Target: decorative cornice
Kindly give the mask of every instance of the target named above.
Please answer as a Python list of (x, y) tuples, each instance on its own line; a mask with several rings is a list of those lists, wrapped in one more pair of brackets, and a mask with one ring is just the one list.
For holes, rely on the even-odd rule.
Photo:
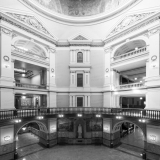
[(36, 28), (34, 29), (38, 30), (51, 37), (54, 38), (47, 30), (42, 24), (42, 23), (37, 20), (34, 16), (25, 15), (19, 14), (14, 13), (6, 12), (7, 14), (14, 18), (19, 20), (24, 23), (30, 26)]
[(150, 24), (158, 20), (159, 20), (160, 13), (154, 13), (156, 14), (152, 13), (154, 14), (150, 14), (146, 17), (138, 21), (139, 22), (132, 23), (132, 25), (130, 25), (124, 29), (119, 32), (117, 32), (114, 34), (113, 34), (104, 41), (106, 44), (111, 42), (128, 34), (130, 34), (130, 33), (140, 29), (140, 28), (145, 27), (145, 26)]
[(109, 37), (115, 34), (120, 32), (126, 28), (131, 26), (137, 23), (138, 23), (144, 19), (154, 14), (156, 12), (151, 12), (147, 13), (137, 14), (130, 15), (124, 18), (116, 27), (117, 28), (114, 28), (108, 36)]
[[(25, 20), (14, 19), (16, 18), (13, 16), (10, 15), (12, 14), (7, 14), (7, 15), (3, 13), (2, 14), (1, 12), (0, 17), (1, 20), (6, 22), (23, 30), (36, 36), (40, 38), (45, 40), (46, 41), (51, 43), (52, 44), (56, 45), (56, 40), (52, 37), (39, 30), (40, 29), (36, 28), (36, 26), (33, 21), (31, 22), (23, 22), (28, 20), (24, 18)], [(27, 23), (31, 23), (30, 25), (28, 24), (27, 26)], [(32, 26), (35, 25), (34, 27)]]
[(64, 47), (77, 46), (84, 46), (97, 47), (103, 47), (104, 45), (105, 44), (101, 45), (97, 45), (87, 44), (69, 44), (67, 45), (57, 45), (57, 47)]

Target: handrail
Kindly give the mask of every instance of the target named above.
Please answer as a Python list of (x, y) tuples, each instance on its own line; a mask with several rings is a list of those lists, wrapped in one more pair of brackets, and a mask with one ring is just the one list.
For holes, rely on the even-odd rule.
[(18, 87), (31, 88), (42, 89), (46, 89), (46, 85), (39, 85), (33, 84), (23, 83), (15, 82), (15, 86)]
[(12, 46), (12, 51), (16, 51), (30, 56), (35, 56), (35, 58), (40, 58), (38, 59), (46, 60), (47, 58), (48, 57), (41, 56), (30, 51), (26, 51), (13, 45)]
[(137, 54), (144, 52), (148, 50), (148, 46), (146, 46), (141, 48), (140, 48), (136, 50), (125, 53), (117, 56), (114, 56), (113, 59), (114, 61), (124, 58)]
[(40, 108), (26, 109), (22, 109), (4, 110), (0, 110), (0, 120), (13, 119), (21, 118), (25, 117), (44, 116), (62, 114), (75, 114), (79, 113), (86, 114), (98, 114), (105, 115), (118, 116), (122, 117), (124, 116), (129, 117), (133, 117), (158, 120), (160, 119), (160, 110), (151, 110), (128, 108), (114, 108), (96, 107), (97, 108), (89, 107), (78, 108), (76, 107), (66, 107), (64, 108)]
[(130, 89), (133, 88), (131, 89), (135, 88), (144, 87), (145, 85), (146, 84), (140, 82), (138, 83), (133, 83), (121, 85), (115, 87), (115, 89)]

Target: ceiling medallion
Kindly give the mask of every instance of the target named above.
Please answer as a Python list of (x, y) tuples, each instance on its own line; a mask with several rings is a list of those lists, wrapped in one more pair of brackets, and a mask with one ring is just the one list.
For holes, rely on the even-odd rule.
[(9, 61), (9, 57), (8, 56), (4, 56), (3, 58), (5, 61)]
[(151, 58), (152, 61), (155, 61), (157, 58), (156, 54), (155, 56), (154, 54)]

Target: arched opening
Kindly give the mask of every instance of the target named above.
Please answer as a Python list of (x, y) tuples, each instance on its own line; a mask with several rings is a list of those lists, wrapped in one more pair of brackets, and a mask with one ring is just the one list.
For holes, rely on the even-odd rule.
[(16, 152), (15, 154), (16, 158), (20, 158), (31, 154), (39, 151), (43, 150), (45, 147), (41, 145), (39, 137), (40, 134), (39, 133), (40, 131), (44, 131), (47, 130), (45, 125), (42, 123), (36, 121), (32, 121), (27, 123), (26, 123), (18, 129), (18, 130), (15, 137)]
[(15, 40), (14, 47), (15, 48), (17, 48), (29, 54), (32, 54), (34, 56), (38, 56), (37, 59), (38, 57), (41, 58), (46, 57), (46, 53), (45, 53), (44, 49), (35, 43), (31, 41), (23, 40), (17, 40), (16, 42)]
[(120, 142), (116, 149), (120, 151), (128, 153), (133, 155), (137, 157), (141, 157), (143, 155), (140, 155), (144, 152), (145, 146), (145, 138), (144, 131), (136, 124), (132, 122), (128, 121), (123, 121), (119, 123), (118, 123), (114, 126), (114, 130), (118, 129), (119, 130)]
[(114, 57), (118, 57), (129, 52), (131, 52), (135, 50), (137, 50), (146, 46), (146, 42), (143, 40), (136, 40), (128, 42), (121, 46), (115, 51), (114, 56)]

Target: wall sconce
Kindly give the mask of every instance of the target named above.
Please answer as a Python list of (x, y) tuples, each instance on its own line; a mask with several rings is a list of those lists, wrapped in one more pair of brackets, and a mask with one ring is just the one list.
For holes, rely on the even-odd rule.
[(102, 116), (99, 114), (97, 114), (96, 117), (99, 118)]
[(22, 130), (25, 131), (26, 129), (26, 127), (23, 127)]
[(76, 116), (81, 117), (82, 117), (82, 114), (79, 114)]
[(16, 121), (15, 119), (15, 123), (20, 123), (21, 121), (21, 119), (17, 119)]
[(105, 131), (103, 132), (109, 132), (109, 126), (104, 126), (103, 130)]
[(155, 142), (156, 142), (156, 136), (154, 135), (150, 135), (149, 137), (150, 141)]
[(65, 116), (63, 114), (59, 114), (58, 117), (63, 118)]
[(40, 120), (45, 118), (43, 116), (40, 116), (36, 117)]
[(5, 136), (4, 139), (4, 141), (10, 141), (11, 137), (9, 136)]
[(56, 127), (51, 127), (51, 132), (56, 132)]
[(122, 119), (122, 117), (120, 116), (116, 116), (116, 119)]
[(144, 123), (147, 121), (144, 119), (139, 119), (139, 122)]

